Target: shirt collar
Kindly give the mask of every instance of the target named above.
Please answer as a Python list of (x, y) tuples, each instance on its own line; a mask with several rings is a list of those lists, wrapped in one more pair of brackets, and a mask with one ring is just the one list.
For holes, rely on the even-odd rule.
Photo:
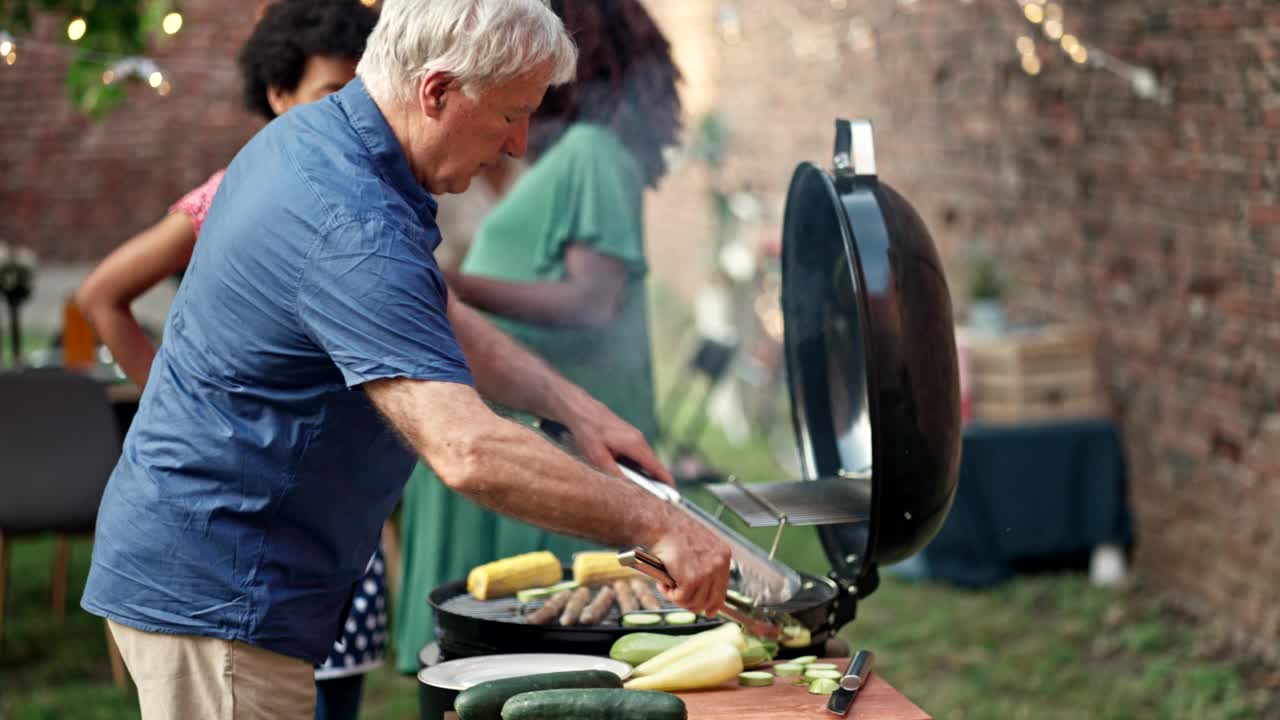
[(369, 94), (362, 80), (357, 76), (333, 97), (348, 116), (351, 124), (372, 156), (376, 169), (395, 191), (406, 199), (426, 225), (433, 227), (438, 205), (436, 199), (422, 187), (414, 176), (402, 148), (378, 106)]

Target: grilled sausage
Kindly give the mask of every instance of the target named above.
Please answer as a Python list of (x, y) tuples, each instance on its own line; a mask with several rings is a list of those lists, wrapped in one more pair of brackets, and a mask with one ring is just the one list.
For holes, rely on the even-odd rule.
[(595, 597), (582, 613), (579, 622), (584, 625), (592, 625), (601, 623), (604, 619), (613, 605), (616, 598), (616, 593), (611, 587), (607, 586), (601, 588)]
[(543, 606), (525, 615), (527, 624), (542, 625), (550, 624), (555, 619), (568, 603), (572, 594), (572, 590), (563, 590), (550, 597)]
[(613, 588), (617, 596), (617, 601), (622, 613), (633, 612), (639, 609), (638, 600), (630, 585), (628, 580), (618, 580), (613, 583)]
[(587, 605), (591, 597), (591, 590), (587, 587), (579, 587), (574, 591), (560, 616), (560, 624), (563, 626), (573, 626), (577, 623), (583, 611)]
[(649, 583), (638, 579), (631, 579), (631, 586), (637, 597), (639, 603), (642, 608), (646, 610), (657, 610), (662, 607), (658, 599)]

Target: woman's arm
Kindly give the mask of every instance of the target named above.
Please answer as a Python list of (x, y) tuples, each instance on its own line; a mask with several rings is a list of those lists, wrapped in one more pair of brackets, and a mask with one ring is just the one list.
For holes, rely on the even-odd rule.
[(167, 277), (182, 270), (190, 260), (196, 239), (196, 232), (191, 218), (183, 213), (172, 213), (159, 222), (135, 236), (114, 251), (90, 273), (75, 295), (75, 301), (97, 334), (108, 347), (127, 376), (141, 388), (146, 384), (156, 349), (130, 310), (133, 301)]
[(474, 275), (446, 272), (446, 281), (459, 298), (473, 307), (497, 315), (528, 323), (553, 327), (581, 327), (598, 328), (607, 325), (617, 314), (624, 298), (628, 274), (625, 264), (617, 258), (599, 253), (581, 244), (572, 243), (566, 249), (565, 266), (566, 276), (561, 282), (515, 282)]

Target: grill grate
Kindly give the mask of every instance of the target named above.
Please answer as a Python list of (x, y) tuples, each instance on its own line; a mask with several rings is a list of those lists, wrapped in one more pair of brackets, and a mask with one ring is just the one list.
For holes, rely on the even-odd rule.
[(871, 495), (869, 482), (861, 482), (855, 478), (834, 477), (808, 481), (789, 481), (744, 485), (736, 483), (722, 483), (707, 486), (717, 499), (741, 518), (751, 527), (777, 527), (784, 516), (787, 526), (805, 526), (868, 522), (870, 517)]
[[(522, 602), (513, 597), (502, 598), (490, 600), (479, 600), (464, 592), (444, 601), (439, 608), (443, 610), (471, 618), (490, 620), (520, 624), (527, 624), (523, 614), (541, 607), (545, 604), (545, 600)], [(603, 622), (596, 625), (582, 625), (573, 627), (589, 628), (603, 626), (621, 626), (621, 611), (616, 602), (606, 616)], [(661, 604), (661, 610), (679, 610), (680, 608), (669, 601), (654, 587), (654, 592)], [(563, 628), (557, 622), (546, 627)]]

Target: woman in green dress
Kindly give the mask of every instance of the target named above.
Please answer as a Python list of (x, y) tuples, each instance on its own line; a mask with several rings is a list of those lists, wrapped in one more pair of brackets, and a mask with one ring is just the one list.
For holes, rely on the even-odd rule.
[[(667, 172), (663, 151), (677, 142), (680, 129), (679, 72), (672, 60), (669, 43), (638, 0), (552, 0), (551, 4), (579, 46), (578, 76), (573, 84), (550, 89), (531, 121), (528, 155), (533, 162), (481, 226), (459, 272), (445, 275), (451, 288), (462, 300), (489, 314), (496, 323), (653, 440), (657, 432), (648, 325), (642, 195)], [(408, 484), (401, 508), (404, 588), (396, 615), (397, 668), (406, 674), (418, 671), (417, 652), (433, 639), (433, 617), (424, 600), (431, 589), (447, 581), (463, 578), (475, 564), (545, 548), (565, 561), (589, 544), (490, 513), (446, 489), (426, 466), (419, 466)]]

